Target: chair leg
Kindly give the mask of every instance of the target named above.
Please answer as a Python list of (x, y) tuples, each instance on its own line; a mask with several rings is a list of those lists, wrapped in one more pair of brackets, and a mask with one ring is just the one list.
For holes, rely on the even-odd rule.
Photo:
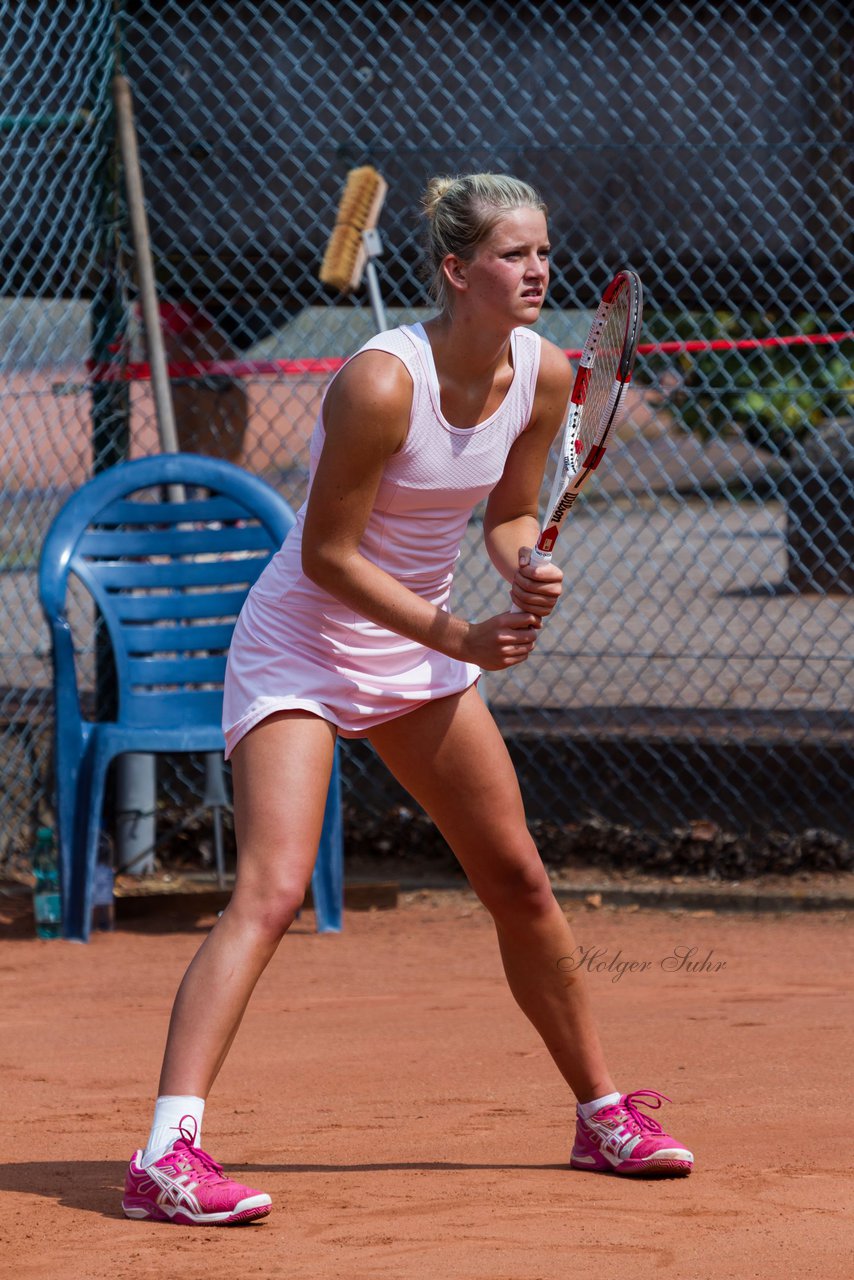
[(218, 752), (205, 753), (205, 789), (203, 799), (203, 805), (211, 809), (213, 816), (214, 838), (214, 851), (218, 885), (220, 889), (225, 889), (225, 870), (222, 822), (222, 807), (228, 803), (225, 785), (223, 754)]
[(69, 940), (84, 941), (83, 924), (82, 887), (85, 882), (85, 840), (81, 835), (88, 821), (87, 801), (90, 794), (88, 762), (85, 747), (74, 763), (57, 748), (57, 841), (59, 855), (63, 937)]
[(66, 936), (77, 941), (88, 942), (91, 930), (95, 870), (97, 861), (106, 776), (111, 756), (100, 750), (95, 742), (87, 769), (81, 770), (77, 804), (78, 814), (75, 829), (75, 846), (73, 856), (73, 881), (70, 885), (68, 925)]
[(343, 828), (341, 814), (341, 800), (339, 751), (336, 747), (326, 804), (323, 826), (316, 864), (312, 878), (312, 894), (314, 902), (318, 932), (340, 932), (342, 927), (343, 903)]
[(214, 853), (218, 887), (223, 890), (226, 886), (223, 833), (222, 820), (222, 807), (216, 804), (212, 809), (213, 819)]

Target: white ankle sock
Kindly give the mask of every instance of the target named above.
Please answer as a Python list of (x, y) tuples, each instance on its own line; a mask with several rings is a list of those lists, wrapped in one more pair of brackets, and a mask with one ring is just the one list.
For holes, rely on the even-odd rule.
[(614, 1092), (597, 1099), (592, 1100), (586, 1103), (577, 1103), (577, 1111), (582, 1119), (588, 1119), (597, 1111), (605, 1106), (614, 1105), (619, 1102), (621, 1096), (618, 1092)]
[(206, 1100), (195, 1096), (173, 1095), (163, 1095), (156, 1099), (153, 1123), (149, 1137), (141, 1162), (144, 1168), (165, 1154), (179, 1137), (181, 1121), (186, 1117), (192, 1118), (193, 1123), (187, 1123), (184, 1127), (194, 1132), (193, 1145), (200, 1146), (202, 1121)]

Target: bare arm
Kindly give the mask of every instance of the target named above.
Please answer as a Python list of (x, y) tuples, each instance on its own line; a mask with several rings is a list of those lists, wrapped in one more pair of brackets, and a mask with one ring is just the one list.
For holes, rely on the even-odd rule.
[(531, 615), (504, 614), (481, 623), (472, 623), (432, 605), (360, 553), (359, 546), (376, 497), (384, 465), (405, 441), (412, 399), (412, 381), (401, 362), (385, 352), (363, 352), (343, 368), (328, 391), (324, 407), (326, 441), (314, 479), (303, 532), (302, 567), (307, 576), (336, 598), (379, 625), (442, 653), (492, 669), (513, 665), (527, 657), (536, 637)]
[(553, 564), (530, 567), (529, 556), (539, 534), (538, 500), (550, 446), (563, 422), (572, 381), (572, 370), (563, 352), (552, 344), (544, 341), (531, 421), (511, 448), (502, 477), (489, 497), (484, 522), (484, 538), (490, 558), (498, 571), (511, 585), (511, 598), (516, 606), (541, 618), (548, 615), (555, 606), (561, 593), (562, 572)]

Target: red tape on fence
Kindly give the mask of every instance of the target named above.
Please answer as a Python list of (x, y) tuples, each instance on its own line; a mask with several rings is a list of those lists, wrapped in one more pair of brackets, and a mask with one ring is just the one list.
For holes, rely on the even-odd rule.
[[(248, 379), (260, 377), (297, 377), (311, 375), (329, 375), (344, 366), (345, 357), (317, 358), (266, 360), (230, 360), (170, 363), (168, 369), (171, 379), (191, 379), (225, 377), (237, 379)], [(702, 339), (641, 344), (638, 349), (639, 354), (683, 354), (731, 350), (745, 350), (805, 344), (816, 345), (832, 345), (854, 340), (854, 330), (826, 334), (798, 334), (775, 337), (736, 339)], [(146, 361), (121, 364), (89, 362), (90, 383), (146, 381), (150, 379), (150, 366)], [(579, 358), (582, 350), (571, 349), (564, 352), (570, 360)]]
[[(803, 344), (820, 345), (837, 344), (854, 339), (854, 331), (843, 331), (829, 334), (800, 334), (737, 340), (733, 339), (695, 340), (640, 344), (637, 351), (641, 354), (660, 353), (686, 353), (706, 351), (742, 350)], [(567, 352), (568, 358), (575, 358), (578, 353)]]

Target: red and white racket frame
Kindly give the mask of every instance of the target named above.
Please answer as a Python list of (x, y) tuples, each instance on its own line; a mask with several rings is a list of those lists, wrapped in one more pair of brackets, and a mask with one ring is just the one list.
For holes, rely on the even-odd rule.
[[(550, 495), (544, 525), (531, 557), (532, 563), (548, 562), (564, 521), (589, 476), (599, 465), (606, 451), (608, 440), (624, 406), (624, 392), (630, 382), (640, 334), (643, 306), (643, 291), (639, 276), (633, 270), (625, 269), (616, 274), (605, 290), (580, 357), (572, 390), (563, 438), (562, 454)], [(628, 306), (623, 346), (611, 391), (602, 418), (602, 428), (583, 460), (579, 461), (580, 442), (579, 435), (591, 373), (605, 324), (615, 302), (627, 290)]]

